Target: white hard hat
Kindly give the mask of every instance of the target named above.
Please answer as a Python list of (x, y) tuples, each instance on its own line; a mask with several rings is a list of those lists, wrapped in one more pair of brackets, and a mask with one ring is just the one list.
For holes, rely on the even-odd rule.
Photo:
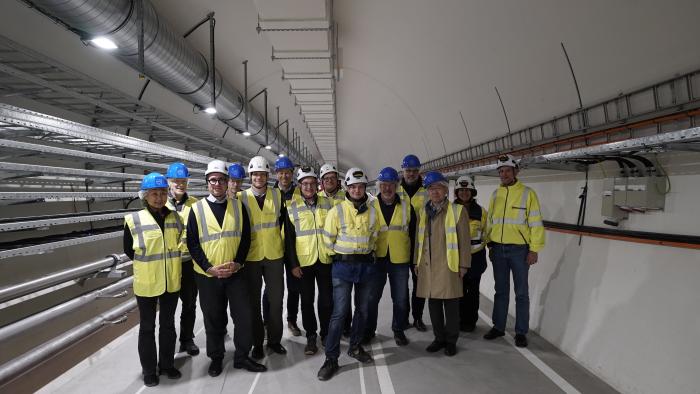
[(317, 178), (316, 174), (313, 168), (311, 167), (301, 167), (297, 170), (297, 174), (296, 178), (297, 182), (299, 182), (304, 178), (310, 177)]
[(205, 172), (205, 176), (207, 176), (211, 173), (217, 172), (225, 175), (229, 175), (228, 174), (226, 163), (220, 160), (214, 160), (210, 162), (209, 162), (207, 166), (207, 168)]
[(456, 181), (455, 190), (456, 190), (464, 188), (475, 190), (474, 179), (472, 176), (468, 175), (464, 175), (459, 177)]
[(345, 178), (345, 182), (346, 186), (352, 185), (354, 184), (361, 183), (368, 184), (368, 179), (364, 171), (359, 168), (355, 167), (348, 170)]
[(338, 174), (338, 172), (337, 168), (333, 165), (329, 163), (325, 163), (327, 164), (322, 165), (320, 169), (320, 176), (322, 179), (324, 175), (331, 172), (336, 172), (334, 173)]
[(502, 155), (498, 157), (498, 161), (497, 168), (503, 167), (505, 166), (509, 167), (518, 168), (518, 164), (513, 156), (509, 154), (505, 154), (507, 155)]
[(264, 157), (260, 156), (255, 156), (250, 160), (248, 167), (248, 173), (251, 174), (254, 172), (265, 172), (270, 173), (270, 167), (268, 161)]

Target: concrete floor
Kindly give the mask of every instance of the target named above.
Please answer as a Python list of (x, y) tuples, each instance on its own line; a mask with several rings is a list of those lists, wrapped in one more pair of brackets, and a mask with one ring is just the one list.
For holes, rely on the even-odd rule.
[[(201, 315), (195, 327), (196, 342), (202, 351), (199, 356), (191, 357), (184, 353), (176, 355), (176, 365), (184, 376), (178, 380), (169, 380), (163, 376), (158, 387), (150, 388), (143, 387), (137, 352), (138, 325), (41, 389), (39, 393), (138, 393), (142, 392), (217, 393), (221, 392), (274, 393), (453, 393), (461, 392), (478, 393), (615, 393), (613, 389), (535, 334), (529, 335), (530, 345), (526, 350), (516, 348), (510, 336), (489, 342), (481, 338), (489, 327), (490, 303), (482, 297), (482, 317), (475, 332), (461, 334), (458, 344), (458, 354), (454, 357), (447, 357), (441, 352), (429, 355), (424, 348), (433, 340), (432, 331), (422, 333), (410, 328), (406, 333), (411, 342), (408, 346), (399, 348), (395, 344), (390, 330), (391, 304), (388, 285), (380, 305), (378, 335), (370, 347), (376, 363), (363, 366), (345, 354), (347, 343), (341, 345), (340, 372), (328, 382), (317, 381), (316, 374), (324, 360), (324, 355), (304, 356), (305, 337), (292, 337), (286, 329), (282, 344), (289, 350), (287, 356), (271, 355), (262, 361), (269, 367), (268, 372), (258, 374), (232, 369), (232, 341), (228, 337), (224, 373), (214, 379), (207, 375), (209, 360), (205, 354), (205, 337)], [(429, 325), (427, 309), (423, 315)]]

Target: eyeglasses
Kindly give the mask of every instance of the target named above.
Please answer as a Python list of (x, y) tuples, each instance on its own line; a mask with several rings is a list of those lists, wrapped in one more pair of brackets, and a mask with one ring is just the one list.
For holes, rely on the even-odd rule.
[(316, 187), (317, 183), (315, 182), (301, 182), (300, 185), (301, 187), (314, 188)]
[(210, 178), (206, 181), (211, 185), (222, 185), (226, 184), (227, 180), (228, 179), (222, 178)]

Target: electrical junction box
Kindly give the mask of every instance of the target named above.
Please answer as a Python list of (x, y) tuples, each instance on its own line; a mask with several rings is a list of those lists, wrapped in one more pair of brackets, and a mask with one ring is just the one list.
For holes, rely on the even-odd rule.
[(665, 195), (667, 186), (665, 177), (633, 177), (628, 178), (626, 198), (626, 205), (632, 208), (636, 208), (642, 210), (660, 210), (664, 209), (665, 203)]
[(627, 178), (606, 178), (603, 182), (602, 204), (601, 215), (608, 218), (622, 219), (628, 217), (627, 213), (618, 207), (626, 205), (627, 187)]

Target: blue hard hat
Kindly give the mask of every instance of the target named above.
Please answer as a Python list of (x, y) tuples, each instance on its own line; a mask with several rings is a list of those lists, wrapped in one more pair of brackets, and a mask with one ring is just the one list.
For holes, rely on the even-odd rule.
[(188, 169), (184, 163), (179, 162), (175, 162), (170, 165), (167, 170), (166, 175), (167, 179), (178, 178), (189, 178), (189, 173)]
[(168, 188), (168, 183), (166, 177), (161, 174), (156, 172), (152, 172), (144, 176), (141, 183), (141, 190), (155, 189), (162, 188)]
[(386, 167), (381, 170), (380, 171), (377, 178), (377, 181), (384, 182), (399, 182), (399, 177), (398, 173), (394, 168), (390, 167)]
[(427, 172), (423, 178), (423, 186), (426, 188), (430, 187), (433, 184), (439, 182), (447, 182), (446, 178), (444, 177), (442, 173), (434, 171), (429, 171), (431, 172)]
[(230, 178), (235, 179), (244, 179), (245, 177), (245, 170), (240, 163), (234, 163), (229, 166), (228, 170), (228, 174)]
[(290, 159), (288, 157), (284, 156), (277, 159), (274, 167), (275, 171), (279, 171), (281, 170), (288, 169), (293, 171), (294, 167), (294, 165)]
[(421, 165), (420, 161), (416, 155), (410, 154), (406, 156), (405, 156), (402, 162), (401, 168), (404, 169), (418, 169), (422, 166)]

